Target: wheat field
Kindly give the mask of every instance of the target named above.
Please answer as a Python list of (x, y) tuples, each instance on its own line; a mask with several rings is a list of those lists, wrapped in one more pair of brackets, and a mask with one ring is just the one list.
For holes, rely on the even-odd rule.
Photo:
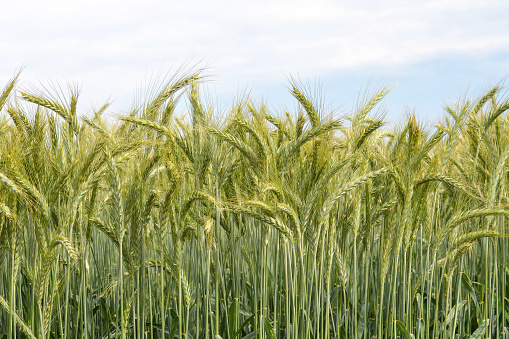
[[(509, 102), (501, 87), (490, 87), (478, 98), (463, 98), (446, 108), (442, 119), (427, 127), (410, 114), (396, 125), (388, 124), (379, 105), (391, 89), (382, 87), (359, 99), (356, 107), (343, 116), (321, 105), (305, 86), (292, 79), (288, 86), (296, 104), (294, 110), (276, 110), (245, 97), (224, 110), (212, 107), (200, 94), (202, 71), (179, 72), (133, 108), (114, 119), (105, 116), (108, 104), (95, 111), (84, 111), (78, 103), (79, 91), (74, 87), (52, 91), (43, 88), (22, 89), (17, 72), (0, 95), (0, 338), (306, 338), (509, 338), (508, 160), (509, 156)], [(175, 108), (178, 102), (185, 102), (187, 114), (177, 116)]]

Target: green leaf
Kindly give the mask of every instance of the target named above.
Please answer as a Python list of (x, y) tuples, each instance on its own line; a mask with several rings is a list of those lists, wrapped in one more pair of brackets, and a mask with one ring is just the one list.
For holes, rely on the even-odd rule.
[(272, 339), (276, 339), (276, 337), (274, 333), (273, 327), (272, 326), (266, 317), (264, 317), (264, 326), (265, 332), (268, 338)]
[(234, 299), (234, 300), (230, 305), (228, 312), (228, 317), (229, 333), (229, 337), (233, 338), (234, 337), (235, 325), (237, 317), (237, 311), (238, 299)]
[(248, 339), (255, 338), (259, 331), (260, 330), (256, 330), (256, 331), (251, 332), (242, 338), (244, 339)]
[[(245, 320), (243, 324), (239, 327), (235, 333), (232, 338), (234, 338), (238, 336), (243, 330), (247, 325), (253, 321), (255, 315), (253, 314)], [(250, 332), (253, 333), (255, 332)], [(244, 337), (245, 338), (248, 336)]]
[(405, 326), (401, 321), (397, 320), (396, 322), (396, 326), (398, 330), (403, 337), (405, 339), (414, 339), (414, 336), (407, 330)]
[(458, 304), (451, 308), (448, 313), (446, 319), (445, 326), (448, 326), (457, 313), (458, 314), (459, 314), (461, 310), (466, 303), (465, 299)]
[(470, 297), (473, 301), (476, 309), (476, 313), (478, 317), (482, 314), (480, 308), (475, 291), (472, 283), (468, 276), (464, 273), (462, 273), (462, 277), (461, 275), (463, 287), (468, 291)]
[(472, 339), (478, 339), (482, 338), (485, 333), (487, 328), (489, 325), (489, 319), (488, 319), (484, 321), (469, 338)]

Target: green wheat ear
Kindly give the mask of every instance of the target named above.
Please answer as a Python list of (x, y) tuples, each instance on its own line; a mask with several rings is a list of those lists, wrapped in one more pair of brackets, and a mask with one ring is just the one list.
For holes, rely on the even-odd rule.
[(289, 95), (295, 99), (296, 110), (277, 109), (246, 96), (224, 109), (215, 107), (202, 97), (202, 71), (180, 72), (116, 119), (104, 116), (109, 104), (88, 112), (78, 100), (78, 90), (72, 87), (65, 98), (46, 89), (17, 92), (19, 71), (7, 83), (0, 96), (0, 334), (10, 338), (206, 338), (409, 338), (502, 337), (509, 326), (509, 305), (508, 182), (509, 136), (508, 99), (500, 86), (491, 87), (476, 99), (464, 98), (445, 108), (447, 116), (430, 129), (411, 112), (397, 125), (389, 124), (380, 105), (391, 89), (381, 86), (371, 95), (364, 95), (344, 117), (322, 105), (322, 98), (309, 96), (306, 88), (291, 78)]
[(10, 79), (8, 83), (2, 91), (0, 95), (0, 112), (8, 100), (11, 95), (11, 94), (17, 83), (22, 70), (20, 69), (19, 71), (15, 73), (13, 77)]

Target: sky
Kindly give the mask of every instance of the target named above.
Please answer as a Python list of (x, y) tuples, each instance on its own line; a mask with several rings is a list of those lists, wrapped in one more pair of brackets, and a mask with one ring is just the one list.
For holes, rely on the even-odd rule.
[(85, 113), (109, 100), (113, 102), (110, 111), (117, 113), (129, 110), (135, 98), (143, 97), (166, 75), (175, 73), (180, 68), (204, 68), (207, 79), (203, 90), (217, 106), (228, 106), (244, 93), (249, 93), (254, 101), (264, 101), (274, 110), (293, 109), (296, 104), (288, 89), (290, 76), (301, 80), (332, 110), (346, 115), (354, 108), (359, 97), (383, 84), (394, 88), (384, 101), (383, 109), (387, 111), (387, 120), (398, 121), (409, 112), (414, 112), (421, 120), (433, 123), (443, 116), (444, 105), (456, 102), (463, 95), (478, 96), (491, 85), (503, 83), (509, 74), (509, 26), (505, 20), (509, 11), (509, 1), (485, 0), (402, 1), (398, 0), (374, 1), (277, 0), (241, 1), (88, 0), (58, 1), (17, 0), (3, 3), (0, 18), (0, 86), (6, 83), (19, 67), (23, 66), (20, 88), (50, 84), (77, 85), (81, 88), (79, 111)]

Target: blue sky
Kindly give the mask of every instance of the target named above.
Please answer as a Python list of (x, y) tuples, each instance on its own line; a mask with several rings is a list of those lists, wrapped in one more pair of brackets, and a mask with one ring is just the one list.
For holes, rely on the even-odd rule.
[(442, 0), (438, 1), (302, 1), (224, 1), (105, 0), (101, 1), (19, 0), (2, 5), (3, 14), (0, 19), (0, 82), (5, 83), (19, 66), (24, 65), (22, 85), (55, 82), (80, 84), (82, 91), (80, 106), (83, 113), (109, 99), (113, 100), (112, 111), (118, 112), (129, 107), (135, 95), (139, 95), (160, 74), (175, 70), (184, 63), (208, 66), (207, 73), (211, 75), (207, 90), (220, 104), (227, 105), (245, 89), (256, 99), (264, 99), (275, 109), (295, 106), (286, 86), (290, 74), (314, 86), (320, 84), (327, 103), (346, 114), (355, 105), (356, 99), (370, 84), (372, 88), (384, 81), (395, 86), (385, 101), (388, 120), (395, 121), (404, 116), (405, 110), (414, 110), (422, 120), (432, 122), (441, 117), (444, 103), (455, 100), (467, 91), (475, 97), (487, 86), (502, 81), (509, 75), (509, 27), (506, 23), (509, 1)]

